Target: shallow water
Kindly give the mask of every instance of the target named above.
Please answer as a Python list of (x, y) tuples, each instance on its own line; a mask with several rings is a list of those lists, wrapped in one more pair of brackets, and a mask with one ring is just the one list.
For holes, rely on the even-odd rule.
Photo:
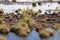
[[(7, 37), (8, 40), (41, 40), (41, 38), (39, 37), (39, 34), (36, 32), (34, 28), (31, 33), (28, 36), (26, 39), (17, 36), (17, 35), (14, 34), (14, 33), (9, 33)], [(54, 36), (47, 39), (46, 40), (60, 40), (60, 35), (58, 35), (57, 31), (56, 31)], [(45, 39), (44, 40), (45, 40)]]

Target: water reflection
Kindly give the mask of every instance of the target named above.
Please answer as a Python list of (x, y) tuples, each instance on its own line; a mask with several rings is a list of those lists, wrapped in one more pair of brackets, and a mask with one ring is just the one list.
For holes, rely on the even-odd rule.
[[(7, 37), (8, 40), (41, 40), (38, 33), (34, 30), (36, 29), (33, 29), (31, 33), (30, 33), (26, 39), (24, 39), (20, 37), (19, 37), (13, 33), (9, 33)], [(60, 40), (60, 36), (56, 31), (55, 34), (53, 37), (48, 38), (48, 40)]]
[(7, 37), (8, 40), (18, 40), (18, 36), (17, 36), (13, 33), (9, 33), (9, 35)]
[(40, 38), (38, 34), (35, 30), (33, 30), (28, 37), (27, 40), (40, 40)]

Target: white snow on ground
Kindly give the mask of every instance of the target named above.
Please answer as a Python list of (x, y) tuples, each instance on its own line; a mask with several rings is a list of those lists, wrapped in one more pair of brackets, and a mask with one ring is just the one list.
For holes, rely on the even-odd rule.
[[(3, 8), (5, 13), (14, 12), (16, 9), (21, 8), (22, 10), (27, 8), (28, 7), (31, 9), (35, 10), (33, 11), (38, 11), (38, 9), (40, 9), (44, 12), (41, 13), (44, 14), (45, 10), (52, 9), (50, 10), (55, 10), (56, 8), (57, 5), (58, 7), (58, 3), (46, 3), (44, 4), (40, 5), (42, 6), (38, 6), (38, 3), (36, 7), (32, 7), (32, 5), (16, 5), (18, 4), (10, 5), (6, 5), (0, 4), (0, 8)], [(47, 6), (50, 5), (49, 7)]]
[[(38, 1), (40, 0), (15, 0), (18, 2), (27, 2), (25, 1), (29, 2)], [(11, 1), (13, 0), (8, 0)]]
[[(40, 1), (38, 0), (15, 0), (18, 2), (24, 2), (22, 1), (26, 2), (26, 1), (30, 2), (35, 1)], [(39, 0), (42, 1), (49, 1), (47, 0)], [(57, 0), (52, 0), (55, 1), (59, 1)], [(11, 1), (13, 0), (8, 0)]]

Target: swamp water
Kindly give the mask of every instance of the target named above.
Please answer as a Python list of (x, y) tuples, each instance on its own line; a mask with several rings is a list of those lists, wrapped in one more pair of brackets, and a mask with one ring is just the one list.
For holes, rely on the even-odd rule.
[[(41, 37), (40, 39), (39, 35), (35, 30), (34, 28), (30, 34), (29, 34), (27, 38), (18, 37), (18, 36), (13, 33), (9, 33), (7, 36), (7, 40), (41, 40)], [(45, 40), (60, 40), (60, 36), (57, 31), (55, 31), (54, 36), (47, 39), (42, 39)]]

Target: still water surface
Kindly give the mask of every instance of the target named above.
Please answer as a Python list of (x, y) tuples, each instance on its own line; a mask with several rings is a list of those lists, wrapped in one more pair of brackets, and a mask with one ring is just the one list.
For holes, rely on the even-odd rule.
[[(30, 33), (26, 39), (19, 37), (13, 33), (9, 33), (7, 37), (8, 40), (41, 40), (41, 37), (40, 39), (39, 35), (35, 30), (34, 28), (31, 33)], [(57, 32), (56, 31), (54, 36), (47, 39), (43, 39), (46, 40), (60, 40), (60, 34), (59, 36)]]

